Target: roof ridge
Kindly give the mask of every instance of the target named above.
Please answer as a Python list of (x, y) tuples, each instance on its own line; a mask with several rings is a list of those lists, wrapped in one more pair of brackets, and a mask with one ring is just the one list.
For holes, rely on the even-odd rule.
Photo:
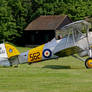
[(54, 17), (59, 16), (68, 16), (66, 15), (41, 15), (38, 17), (45, 17), (56, 16)]

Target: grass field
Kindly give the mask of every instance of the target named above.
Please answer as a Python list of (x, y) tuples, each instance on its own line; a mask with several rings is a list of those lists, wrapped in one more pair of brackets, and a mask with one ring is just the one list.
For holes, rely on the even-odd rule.
[[(61, 58), (57, 60), (50, 60), (33, 64), (31, 65), (25, 64), (21, 65), (20, 64), (18, 68), (11, 67), (9, 68), (4, 68), (0, 67), (0, 92), (92, 92), (92, 70), (90, 69), (86, 69), (83, 62), (79, 61), (75, 59), (70, 56), (71, 57)], [(18, 49), (22, 52), (30, 48), (23, 48), (19, 47)]]

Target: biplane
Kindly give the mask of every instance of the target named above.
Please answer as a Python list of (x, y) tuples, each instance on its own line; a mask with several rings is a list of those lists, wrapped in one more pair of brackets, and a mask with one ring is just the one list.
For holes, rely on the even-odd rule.
[[(70, 55), (77, 59), (82, 60), (80, 61), (84, 61), (86, 68), (92, 68), (92, 32), (89, 31), (90, 25), (89, 23), (84, 20), (79, 20), (81, 21), (77, 21), (69, 24), (65, 26), (60, 29), (59, 28), (59, 32), (57, 29), (58, 34), (56, 35), (62, 35), (62, 36), (59, 40), (57, 36), (49, 42), (45, 44), (39, 46), (35, 48), (31, 49), (26, 52), (20, 54), (18, 50), (16, 48), (9, 44), (0, 44), (0, 65), (5, 66), (9, 66), (16, 65), (24, 63), (28, 63), (30, 64), (50, 59), (54, 59), (62, 57), (65, 57)], [(85, 58), (82, 58), (86, 56), (88, 56), (87, 59), (83, 59)], [(79, 55), (76, 55), (77, 54)]]

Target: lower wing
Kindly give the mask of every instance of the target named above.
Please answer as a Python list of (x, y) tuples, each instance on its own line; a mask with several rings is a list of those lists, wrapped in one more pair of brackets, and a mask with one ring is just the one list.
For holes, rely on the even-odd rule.
[(56, 56), (63, 57), (67, 56), (80, 52), (81, 50), (78, 46), (74, 46), (69, 48), (68, 48), (60, 50), (60, 51), (55, 53)]

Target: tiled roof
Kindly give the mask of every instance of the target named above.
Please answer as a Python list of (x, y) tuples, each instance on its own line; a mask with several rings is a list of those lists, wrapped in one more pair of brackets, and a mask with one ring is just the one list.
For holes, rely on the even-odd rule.
[(59, 15), (51, 15), (53, 16), (50, 15), (48, 16), (41, 16), (36, 19), (30, 23), (29, 24), (25, 29), (26, 30), (55, 30), (63, 21), (67, 16), (68, 15), (61, 15), (63, 16)]

